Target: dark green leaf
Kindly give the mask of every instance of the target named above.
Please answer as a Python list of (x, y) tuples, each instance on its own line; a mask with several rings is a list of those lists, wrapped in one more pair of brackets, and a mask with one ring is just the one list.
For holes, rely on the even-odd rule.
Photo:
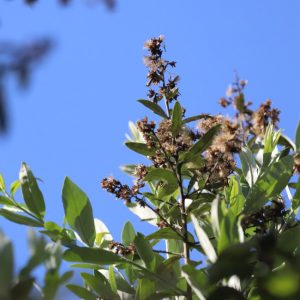
[(172, 125), (171, 129), (173, 136), (177, 136), (181, 128), (182, 124), (182, 109), (179, 102), (176, 102), (173, 109), (172, 118)]
[(143, 278), (138, 281), (138, 283), (136, 295), (136, 299), (139, 300), (145, 300), (149, 299), (150, 296), (155, 293), (155, 283), (154, 281), (147, 278)]
[(9, 198), (5, 196), (0, 195), (0, 204), (5, 205), (9, 205), (9, 206), (13, 205), (13, 201)]
[(29, 226), (36, 227), (42, 227), (43, 225), (43, 223), (34, 219), (28, 217), (14, 212), (3, 208), (1, 209), (0, 210), (0, 215), (13, 222), (16, 223)]
[(97, 248), (77, 247), (72, 247), (72, 248), (65, 251), (63, 255), (63, 259), (67, 261), (74, 262), (86, 263), (102, 265), (107, 265), (122, 262), (122, 258), (113, 252), (102, 249)]
[(135, 293), (135, 289), (124, 279), (120, 275), (116, 275), (115, 273), (115, 277), (118, 290), (122, 291), (129, 294), (133, 294)]
[(97, 294), (103, 298), (108, 300), (119, 299), (119, 297), (115, 294), (114, 294), (108, 281), (101, 273), (96, 271), (94, 276), (90, 274), (86, 273), (81, 273), (82, 278), (85, 280), (86, 284), (88, 284)]
[(26, 163), (22, 163), (19, 175), (19, 179), (21, 183), (22, 193), (26, 204), (30, 211), (37, 215), (37, 216), (42, 217), (45, 215), (45, 204), (43, 196), (38, 186), (36, 179), (33, 174), (29, 167)]
[[(227, 300), (246, 300), (246, 298), (244, 298), (243, 294), (235, 289), (230, 287), (226, 287), (225, 286), (221, 287), (217, 287), (207, 298), (207, 300), (220, 300), (218, 299)], [(248, 297), (247, 299), (249, 299)], [(261, 299), (260, 297), (259, 299)]]
[(212, 118), (212, 116), (207, 114), (201, 114), (199, 115), (193, 116), (185, 119), (183, 120), (183, 124), (186, 124), (190, 122), (196, 121), (201, 119), (205, 119)]
[(295, 210), (299, 208), (300, 204), (300, 177), (299, 177), (296, 188), (296, 190), (293, 197), (292, 204), (292, 209)]
[(154, 102), (147, 100), (141, 99), (137, 101), (139, 102), (145, 106), (146, 107), (153, 111), (154, 113), (162, 117), (167, 119), (168, 117), (164, 111), (159, 105), (154, 103)]
[(131, 223), (129, 221), (125, 223), (122, 233), (122, 241), (125, 246), (127, 246), (133, 243), (136, 235), (136, 233)]
[(32, 290), (34, 283), (34, 278), (30, 277), (23, 280), (18, 281), (13, 287), (11, 290), (10, 295), (11, 296), (10, 299), (18, 300), (29, 299), (30, 299), (29, 296)]
[(296, 147), (296, 146), (292, 140), (288, 137), (281, 133), (280, 138), (279, 136), (278, 144), (281, 145), (282, 145), (295, 151)]
[(173, 172), (169, 170), (157, 168), (150, 170), (149, 172), (146, 176), (144, 180), (147, 181), (160, 181), (164, 182), (164, 185), (160, 187), (159, 193), (159, 197), (163, 197), (171, 194), (175, 192), (178, 187), (178, 184), (177, 179)]
[(136, 152), (145, 156), (153, 156), (155, 154), (156, 150), (157, 149), (151, 148), (149, 148), (146, 144), (142, 143), (134, 142), (125, 142), (125, 145), (130, 149)]
[(117, 289), (116, 278), (114, 270), (114, 266), (112, 265), (110, 265), (109, 268), (109, 281), (111, 288), (111, 290), (114, 292), (112, 293), (117, 293)]
[(299, 151), (300, 151), (300, 122), (299, 120), (298, 126), (296, 132), (295, 142), (296, 146), (296, 150)]
[(254, 157), (251, 151), (248, 147), (243, 147), (241, 152), (240, 153), (240, 157), (242, 168), (243, 174), (251, 188), (256, 181), (258, 176), (259, 170)]
[(202, 153), (212, 144), (213, 140), (217, 134), (218, 134), (221, 127), (220, 123), (209, 130), (202, 136), (198, 142), (193, 145), (191, 149), (187, 152), (184, 158), (184, 160), (190, 160), (195, 156), (199, 155)]
[(182, 240), (182, 237), (181, 237), (175, 232), (170, 228), (168, 227), (160, 229), (159, 230), (147, 236), (147, 240), (160, 239), (167, 239)]
[(87, 289), (80, 286), (75, 285), (71, 284), (69, 284), (65, 286), (77, 296), (82, 299), (89, 300), (95, 300), (97, 297), (94, 293), (88, 290)]
[(66, 176), (64, 183), (62, 194), (63, 202), (65, 213), (66, 219), (70, 227), (78, 233), (83, 242), (90, 246), (94, 246), (95, 237), (96, 235), (93, 215), (93, 211), (89, 200), (86, 194), (74, 183)]
[(0, 285), (0, 298), (6, 299), (8, 294), (8, 291), (12, 283), (14, 271), (14, 267), (13, 250), (12, 243), (7, 239), (5, 237), (1, 231), (0, 232)]
[(193, 291), (197, 296), (200, 300), (205, 300), (204, 294), (207, 289), (208, 281), (207, 277), (203, 271), (195, 269), (193, 266), (189, 265), (183, 265), (182, 268), (183, 275), (192, 288)]
[(150, 244), (141, 233), (137, 233), (137, 236), (135, 237), (134, 244), (138, 253), (140, 257), (145, 263), (147, 267), (151, 267), (150, 266), (154, 258), (154, 253)]
[(246, 213), (256, 210), (260, 208), (266, 203), (281, 193), (288, 183), (293, 171), (293, 165), (294, 161), (292, 156), (287, 156), (270, 165), (264, 172), (257, 180), (253, 187), (251, 188), (246, 200), (246, 203), (244, 211)]

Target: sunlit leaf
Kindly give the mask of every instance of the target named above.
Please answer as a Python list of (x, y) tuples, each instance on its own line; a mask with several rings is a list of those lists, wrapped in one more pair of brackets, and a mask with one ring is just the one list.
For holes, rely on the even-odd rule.
[(152, 111), (156, 114), (162, 117), (167, 119), (168, 117), (162, 108), (157, 104), (153, 102), (148, 100), (141, 99), (137, 101), (139, 102)]
[(43, 223), (34, 219), (31, 218), (24, 215), (19, 214), (4, 208), (3, 208), (1, 209), (0, 210), (0, 215), (4, 217), (10, 221), (20, 224), (35, 227), (42, 227), (43, 225)]
[(288, 183), (293, 171), (293, 165), (294, 161), (292, 156), (287, 156), (270, 165), (258, 179), (251, 189), (247, 197), (244, 212), (248, 212), (253, 211), (260, 208), (266, 203), (281, 193), (282, 191)]
[(171, 130), (174, 137), (177, 136), (181, 128), (182, 124), (182, 109), (179, 102), (176, 102), (173, 109), (172, 118), (172, 123)]
[(95, 239), (96, 235), (93, 215), (93, 211), (89, 200), (86, 194), (74, 183), (67, 176), (64, 182), (62, 194), (64, 208), (66, 219), (70, 227), (77, 232), (83, 242), (90, 246), (93, 246)]
[(155, 148), (149, 148), (146, 144), (137, 142), (125, 142), (125, 145), (130, 149), (136, 152), (145, 156), (153, 156), (155, 154), (156, 150)]
[(21, 185), (23, 197), (27, 206), (28, 207), (30, 211), (37, 215), (37, 216), (42, 217), (45, 215), (45, 204), (43, 196), (40, 190), (35, 177), (29, 167), (26, 163), (22, 163), (21, 168), (19, 174), (19, 178)]
[(127, 222), (126, 222), (123, 228), (122, 235), (122, 241), (125, 246), (127, 246), (133, 243), (136, 235), (136, 233), (131, 223), (129, 221)]
[(64, 260), (72, 262), (78, 262), (102, 265), (113, 264), (115, 263), (122, 262), (122, 258), (113, 252), (102, 249), (97, 248), (77, 247), (72, 247), (72, 248), (65, 251), (63, 255)]

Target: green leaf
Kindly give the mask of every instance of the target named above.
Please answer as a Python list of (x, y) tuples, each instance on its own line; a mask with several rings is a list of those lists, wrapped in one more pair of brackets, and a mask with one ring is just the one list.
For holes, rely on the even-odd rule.
[(131, 142), (125, 142), (125, 145), (130, 149), (136, 152), (145, 156), (153, 156), (155, 154), (156, 150), (157, 149), (151, 148), (149, 148), (145, 143)]
[(135, 289), (122, 277), (120, 275), (116, 275), (115, 273), (115, 276), (117, 287), (118, 290), (129, 294), (133, 294), (135, 293)]
[(295, 151), (296, 151), (296, 146), (292, 140), (287, 136), (285, 136), (285, 135), (281, 133), (280, 138), (279, 136), (278, 144), (282, 145)]
[(76, 237), (72, 230), (73, 234), (69, 233), (72, 231), (61, 227), (55, 223), (53, 222), (45, 222), (44, 226), (45, 230), (39, 231), (44, 234), (45, 234), (51, 238), (54, 242), (61, 241), (61, 242), (64, 246), (69, 247), (76, 244)]
[(7, 209), (2, 208), (1, 210), (0, 208), (0, 215), (4, 217), (10, 221), (16, 223), (29, 226), (36, 227), (43, 227), (43, 223), (34, 219), (28, 217), (11, 211)]
[(208, 237), (206, 233), (201, 227), (196, 217), (192, 214), (191, 217), (193, 224), (194, 225), (196, 234), (199, 240), (200, 244), (209, 260), (213, 263), (216, 261), (217, 257), (215, 250)]
[(207, 285), (208, 281), (207, 277), (202, 270), (196, 270), (193, 266), (189, 265), (186, 265), (182, 266), (182, 271), (183, 275), (191, 287), (193, 291), (197, 296), (200, 300), (205, 300), (204, 291), (207, 290)]
[(183, 124), (186, 124), (190, 122), (196, 121), (201, 119), (205, 119), (212, 118), (212, 116), (207, 114), (201, 114), (199, 115), (193, 116), (185, 119), (183, 120)]
[(243, 173), (250, 187), (252, 187), (256, 181), (259, 173), (259, 169), (257, 165), (253, 155), (251, 151), (248, 147), (243, 147), (241, 152), (240, 153), (240, 157), (242, 168)]
[(180, 131), (182, 124), (182, 109), (179, 102), (176, 102), (173, 109), (172, 118), (172, 125), (171, 130), (174, 137), (176, 137)]
[(83, 278), (88, 285), (93, 288), (94, 291), (100, 296), (105, 299), (109, 299), (113, 300), (115, 299), (119, 299), (119, 297), (115, 294), (114, 294), (108, 281), (101, 273), (96, 271), (94, 276), (90, 274), (86, 273), (81, 273), (82, 278)]
[(10, 191), (12, 195), (14, 195), (20, 187), (21, 185), (21, 184), (20, 180), (17, 180), (13, 182), (10, 187)]
[(66, 219), (70, 227), (77, 232), (83, 242), (92, 247), (94, 244), (96, 234), (93, 215), (93, 211), (89, 200), (86, 194), (74, 183), (67, 176), (64, 182), (62, 194), (64, 208)]
[(227, 189), (226, 190), (227, 195), (230, 205), (230, 211), (236, 216), (238, 216), (242, 211), (246, 200), (243, 194), (242, 193), (241, 187), (238, 180), (237, 180), (235, 176), (232, 176), (230, 179), (229, 185)]
[(123, 165), (119, 168), (125, 173), (126, 173), (131, 176), (136, 176), (136, 171), (137, 165), (135, 164), (131, 164), (127, 165)]
[(279, 131), (275, 131), (273, 126), (270, 122), (266, 130), (264, 138), (263, 163), (264, 166), (268, 165), (270, 163), (272, 156), (273, 151), (274, 151), (279, 139), (281, 135), (281, 132)]
[(152, 261), (153, 261), (155, 256), (152, 248), (150, 244), (141, 233), (137, 233), (136, 238), (135, 236), (134, 244), (138, 253), (140, 257), (145, 263), (148, 268), (151, 266)]
[(0, 204), (5, 205), (6, 205), (10, 206), (14, 204), (12, 200), (9, 198), (5, 196), (0, 195)]
[(294, 194), (292, 202), (292, 208), (294, 211), (298, 209), (299, 209), (300, 203), (300, 178), (299, 176), (298, 180), (295, 193)]
[(254, 185), (251, 189), (247, 197), (244, 212), (247, 213), (254, 211), (260, 208), (269, 201), (280, 194), (287, 185), (292, 175), (293, 169), (293, 165), (294, 161), (292, 156), (286, 156), (278, 161), (273, 163), (268, 167), (264, 170), (263, 174), (259, 177)]
[(157, 222), (157, 215), (148, 207), (142, 207), (140, 204), (136, 203), (128, 203), (130, 204), (126, 204), (126, 205), (131, 212), (138, 216), (141, 220), (142, 221), (146, 221), (155, 226), (156, 226)]
[(86, 263), (102, 265), (106, 265), (118, 263), (123, 261), (121, 257), (114, 253), (113, 252), (102, 249), (97, 248), (77, 247), (72, 247), (72, 248), (65, 251), (63, 255), (63, 259), (67, 261), (74, 262)]
[(160, 229), (159, 230), (151, 234), (146, 237), (147, 240), (160, 239), (167, 239), (182, 240), (182, 237), (181, 237), (175, 232), (170, 228), (168, 227)]
[(122, 241), (125, 246), (127, 246), (133, 243), (136, 235), (134, 228), (130, 222), (129, 221), (125, 223), (122, 233)]
[(144, 105), (144, 106), (148, 108), (156, 114), (164, 118), (168, 119), (168, 117), (162, 108), (157, 104), (153, 102), (148, 100), (141, 99), (137, 101), (139, 102)]
[(1, 265), (0, 272), (0, 298), (3, 299), (7, 299), (8, 297), (8, 291), (12, 283), (14, 271), (14, 270), (13, 247), (11, 242), (7, 239), (6, 239), (4, 235), (0, 230), (0, 267)]
[(298, 126), (296, 132), (295, 143), (296, 147), (296, 151), (300, 151), (300, 122), (299, 120)]
[(117, 287), (116, 278), (113, 265), (110, 265), (109, 268), (109, 281), (111, 288), (114, 294), (115, 293), (116, 295), (117, 291)]
[(0, 174), (0, 189), (3, 193), (4, 192), (6, 188), (5, 189), (5, 184), (4, 179), (1, 173)]
[(66, 287), (77, 296), (82, 299), (89, 300), (95, 300), (97, 297), (94, 293), (88, 290), (87, 289), (80, 286), (75, 285), (71, 284), (66, 285)]
[(215, 137), (219, 132), (221, 128), (221, 124), (218, 124), (209, 130), (202, 136), (198, 142), (194, 144), (190, 150), (188, 151), (184, 157), (184, 160), (190, 160), (194, 157), (201, 154), (212, 144), (213, 140)]
[(149, 299), (150, 296), (155, 293), (156, 289), (155, 288), (155, 283), (154, 281), (147, 278), (143, 278), (138, 281), (138, 283), (136, 295), (136, 299), (139, 300), (145, 300)]
[(169, 195), (175, 192), (178, 187), (178, 184), (177, 179), (173, 172), (169, 170), (158, 168), (156, 168), (149, 171), (144, 180), (147, 181), (160, 181), (164, 182), (164, 185), (160, 187), (159, 196), (162, 197)]
[(23, 197), (27, 206), (31, 212), (32, 212), (41, 218), (45, 215), (45, 204), (43, 196), (39, 188), (35, 177), (27, 164), (23, 162), (19, 173), (19, 179), (21, 183), (21, 185)]
[(237, 219), (232, 213), (228, 213), (223, 219), (221, 223), (220, 230), (220, 234), (218, 238), (217, 247), (217, 248), (219, 254), (231, 245), (239, 242), (239, 238), (238, 229)]

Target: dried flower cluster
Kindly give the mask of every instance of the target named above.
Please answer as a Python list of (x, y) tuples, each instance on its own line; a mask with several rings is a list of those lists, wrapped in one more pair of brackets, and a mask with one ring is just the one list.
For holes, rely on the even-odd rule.
[(179, 81), (179, 77), (170, 75), (166, 80), (166, 73), (169, 66), (173, 68), (176, 66), (176, 62), (163, 59), (162, 55), (165, 48), (163, 43), (164, 39), (163, 35), (157, 38), (153, 38), (147, 41), (143, 46), (149, 51), (149, 55), (144, 57), (144, 62), (149, 70), (147, 75), (148, 81), (146, 85), (149, 87), (152, 85), (159, 86), (155, 89), (149, 89), (148, 94), (148, 98), (155, 103), (158, 103), (162, 98), (168, 103), (178, 99), (179, 93), (177, 86), (177, 82)]
[(215, 138), (211, 146), (207, 150), (205, 154), (206, 163), (203, 169), (204, 172), (209, 174), (208, 182), (213, 183), (219, 182), (223, 184), (227, 184), (228, 177), (233, 171), (235, 167), (234, 153), (238, 153), (241, 149), (242, 143), (241, 130), (239, 125), (236, 121), (232, 121), (220, 115), (210, 118), (201, 120), (198, 124), (199, 132), (206, 133), (210, 129), (219, 124), (221, 124), (221, 129), (219, 133)]
[(264, 134), (267, 127), (269, 123), (271, 123), (276, 126), (278, 124), (280, 111), (279, 110), (275, 108), (271, 108), (271, 100), (267, 100), (265, 103), (261, 104), (257, 111), (254, 112), (252, 116), (252, 127), (251, 129), (254, 134), (258, 136), (262, 136)]
[(266, 206), (262, 208), (256, 212), (249, 215), (244, 216), (241, 222), (242, 227), (245, 232), (248, 228), (254, 227), (256, 233), (266, 233), (268, 229), (268, 223), (271, 222), (275, 224), (281, 224), (283, 220), (283, 218), (286, 214), (287, 212), (285, 209), (285, 205), (283, 201), (279, 200), (275, 201), (272, 201), (272, 205), (268, 206)]
[(109, 244), (109, 249), (118, 254), (122, 256), (126, 256), (132, 254), (133, 256), (136, 252), (136, 249), (134, 245), (130, 244), (131, 245), (126, 246), (121, 243), (113, 241), (112, 240)]
[(253, 103), (250, 101), (245, 102), (244, 89), (247, 84), (247, 80), (240, 80), (237, 78), (235, 82), (227, 89), (226, 93), (226, 97), (222, 97), (219, 101), (220, 105), (225, 108), (231, 104), (237, 112), (235, 117), (238, 123), (242, 125), (244, 132), (244, 136), (248, 136), (250, 134), (257, 136), (263, 136), (269, 123), (272, 123), (276, 127), (279, 121), (279, 116), (280, 112), (278, 109), (270, 107), (272, 103), (269, 99), (265, 101), (265, 103), (261, 104), (258, 109), (254, 111), (249, 108)]
[(136, 191), (132, 189), (127, 185), (126, 184), (124, 185), (119, 181), (111, 177), (107, 177), (109, 178), (104, 178), (101, 183), (102, 188), (106, 190), (108, 190), (106, 191), (113, 194), (117, 197), (116, 198), (125, 200), (125, 203), (130, 203), (132, 199), (136, 194)]
[(155, 122), (148, 122), (147, 117), (137, 122), (137, 127), (142, 134), (145, 141), (149, 148), (157, 149), (155, 155), (151, 157), (155, 167), (168, 167), (170, 162), (168, 158), (172, 157), (177, 156), (180, 151), (186, 151), (192, 146), (194, 141), (200, 137), (199, 133), (192, 130), (184, 126), (180, 131), (178, 135), (174, 137), (171, 130), (172, 124), (172, 120), (166, 119), (161, 121), (158, 126), (157, 131), (155, 131), (156, 126)]
[(145, 186), (144, 179), (148, 172), (147, 169), (148, 168), (144, 165), (138, 165), (135, 170), (135, 176), (137, 177), (135, 183), (131, 188), (126, 184), (122, 184), (119, 180), (115, 179), (112, 177), (104, 178), (101, 183), (102, 188), (106, 190), (106, 191), (115, 195), (117, 199), (121, 199), (125, 201), (125, 204), (128, 204), (132, 202), (132, 200), (136, 200), (138, 202), (142, 205), (141, 200), (136, 196), (140, 193), (140, 189)]

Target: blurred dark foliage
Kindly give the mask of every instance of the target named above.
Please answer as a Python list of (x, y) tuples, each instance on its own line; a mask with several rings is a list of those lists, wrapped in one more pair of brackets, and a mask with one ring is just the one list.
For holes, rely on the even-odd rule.
[(14, 76), (17, 80), (19, 84), (20, 88), (24, 88), (28, 87), (30, 80), (31, 73), (36, 64), (48, 53), (52, 45), (48, 39), (42, 39), (30, 43), (26, 43), (22, 45), (17, 45), (13, 43), (9, 42), (0, 42), (0, 132), (3, 133), (7, 131), (8, 127), (8, 117), (6, 104), (7, 100), (6, 97), (5, 84), (5, 80), (10, 76)]
[[(114, 0), (93, 0), (93, 2), (101, 2), (105, 4), (109, 9), (113, 9), (115, 7), (116, 1)], [(65, 5), (71, 4), (75, 0), (57, 0), (60, 4)], [(35, 4), (36, 3), (40, 1), (38, 0), (24, 0), (25, 3), (31, 5)]]

